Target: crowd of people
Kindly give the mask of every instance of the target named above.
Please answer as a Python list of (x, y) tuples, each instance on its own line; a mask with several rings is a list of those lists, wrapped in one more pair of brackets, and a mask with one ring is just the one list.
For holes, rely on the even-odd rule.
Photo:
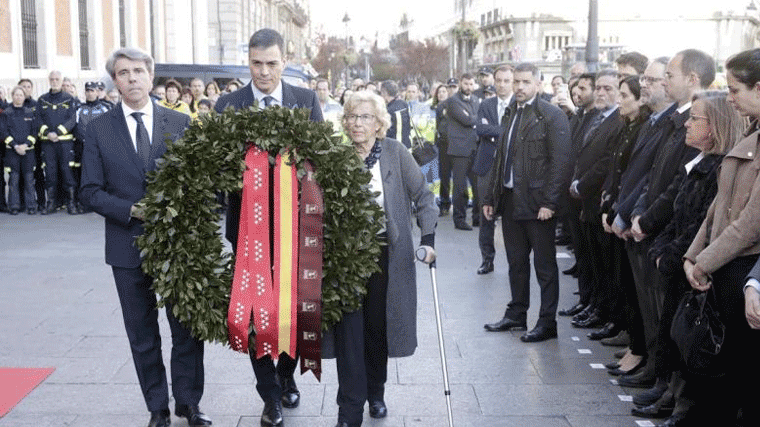
[[(61, 71), (52, 71), (48, 78), (50, 88), (37, 99), (33, 99), (34, 88), (32, 80), (23, 78), (10, 91), (0, 86), (0, 139), (4, 145), (0, 153), (0, 171), (4, 168), (9, 171), (6, 184), (5, 174), (0, 174), (0, 187), (4, 190), (0, 199), (0, 212), (16, 215), (25, 212), (29, 215), (41, 214), (48, 215), (64, 209), (71, 215), (80, 214), (88, 211), (77, 198), (81, 169), (81, 160), (87, 124), (120, 102), (121, 97), (117, 89), (107, 90), (104, 81), (91, 81), (84, 83), (84, 99), (80, 98), (76, 86), (69, 77), (62, 77)], [(153, 87), (151, 97), (163, 106), (186, 114), (194, 119), (213, 110), (216, 101), (222, 94), (232, 92), (243, 86), (238, 80), (227, 81), (224, 93), (214, 79), (205, 84), (202, 79), (191, 79), (189, 86), (184, 86), (173, 78)]]
[[(338, 359), (339, 425), (360, 425), (365, 401), (369, 401), (372, 417), (385, 417), (384, 388), (388, 357), (413, 354), (417, 339), (396, 343), (391, 329), (409, 328), (414, 339), (413, 316), (394, 326), (385, 322), (387, 311), (414, 313), (407, 307), (387, 307), (386, 301), (413, 301), (415, 297), (389, 298), (413, 274), (410, 217), (415, 214), (429, 262), (432, 258), (436, 217), (451, 214), (455, 229), (471, 232), (476, 226), (482, 259), (477, 274), (494, 272), (496, 219), (500, 217), (508, 264), (511, 298), (500, 321), (483, 325), (489, 333), (523, 328), (522, 342), (540, 342), (557, 337), (557, 315), (570, 317), (573, 327), (593, 329), (587, 338), (622, 348), (607, 367), (620, 386), (644, 389), (633, 400), (633, 415), (666, 419), (661, 425), (760, 425), (756, 394), (745, 391), (760, 379), (751, 359), (760, 349), (760, 163), (757, 159), (760, 111), (760, 49), (738, 53), (725, 64), (728, 91), (716, 84), (715, 59), (693, 48), (653, 60), (635, 51), (618, 56), (614, 68), (587, 73), (584, 63), (573, 66), (568, 77), (554, 76), (545, 93), (540, 70), (531, 63), (504, 65), (434, 83), (353, 80), (351, 87), (332, 92), (329, 79), (313, 79), (310, 90), (282, 83), (282, 37), (270, 30), (261, 30), (250, 41), (252, 84), (229, 81), (222, 90), (217, 82), (192, 79), (187, 87), (174, 78), (146, 87), (156, 104), (179, 113), (171, 116), (179, 127), (202, 114), (262, 102), (266, 105), (310, 107), (312, 121), (329, 120), (364, 161), (389, 223), (381, 239), (403, 239), (403, 245), (384, 249), (380, 272), (370, 278), (365, 311), (347, 315), (334, 331), (335, 355)], [(100, 131), (87, 131), (88, 123), (109, 111), (154, 105), (142, 97), (122, 100), (106, 93), (102, 82), (86, 82), (84, 102), (79, 100), (72, 82), (54, 70), (49, 77), (50, 90), (34, 101), (31, 81), (23, 78), (0, 103), (0, 139), (6, 144), (1, 163), (10, 169), (7, 199), (0, 200), (1, 211), (50, 214), (64, 206), (70, 215), (93, 209), (109, 218), (108, 204), (96, 195), (109, 190), (108, 176), (84, 173), (84, 206), (78, 196), (83, 142)], [(690, 367), (670, 332), (681, 298), (689, 292), (708, 292), (725, 328), (725, 338), (711, 376)], [(251, 358), (259, 392), (265, 402), (262, 425), (282, 425), (282, 407), (297, 407), (300, 394), (293, 378), (295, 358), (285, 354), (277, 361)], [(576, 266), (563, 273), (577, 276), (579, 301), (559, 311), (559, 273), (556, 260), (556, 241), (564, 233), (575, 254)], [(424, 177), (433, 170), (418, 167), (408, 152), (417, 141), (428, 141), (438, 146), (437, 170), (440, 181), (437, 203)], [(111, 58), (109, 72), (120, 89), (131, 83), (113, 69), (134, 65), (152, 73), (151, 57), (126, 50)], [(538, 322), (527, 332), (531, 253), (541, 297)], [(149, 285), (150, 280), (130, 266), (129, 277), (113, 262), (116, 287)], [(230, 194), (227, 236), (236, 248), (240, 201)], [(199, 394), (178, 410), (199, 425), (211, 424), (198, 408)], [(165, 400), (151, 401), (146, 388), (146, 401), (159, 426), (168, 419)], [(132, 136), (139, 153), (142, 121), (138, 111)], [(390, 182), (379, 171), (391, 164), (399, 169)], [(105, 136), (88, 147), (109, 151)], [(108, 169), (90, 157), (90, 169)]]
[[(491, 174), (482, 188), (481, 250), (484, 259), (479, 274), (493, 271), (493, 243), (484, 245), (484, 223), (500, 213), (509, 268), (511, 299), (501, 320), (485, 325), (485, 330), (494, 332), (525, 328), (531, 250), (542, 297), (537, 327), (520, 338), (528, 343), (556, 337), (558, 274), (555, 258), (555, 219), (569, 235), (577, 265), (563, 273), (577, 276), (579, 303), (558, 312), (578, 328), (595, 328), (587, 337), (607, 345), (624, 347), (607, 367), (620, 386), (645, 389), (633, 399), (632, 415), (665, 419), (661, 426), (728, 425), (758, 425), (760, 420), (755, 393), (747, 393), (742, 386), (757, 383), (757, 370), (745, 368), (760, 344), (760, 262), (760, 241), (757, 155), (760, 112), (760, 50), (741, 52), (726, 62), (728, 90), (715, 90), (716, 62), (706, 53), (690, 48), (667, 58), (649, 59), (636, 51), (619, 56), (614, 68), (588, 74), (579, 66), (567, 81), (552, 79), (554, 94), (542, 97), (536, 88), (539, 73), (530, 63), (496, 69), (498, 103), (481, 101), (474, 132), (480, 136), (479, 146), (466, 153), (479, 176)], [(681, 300), (689, 292), (707, 292), (726, 331), (718, 354), (707, 366), (695, 366), (670, 331)], [(500, 80), (511, 81), (511, 90), (500, 88)], [(455, 115), (448, 114), (450, 136)], [(482, 167), (485, 160), (492, 162), (490, 172)], [(467, 131), (472, 122), (462, 122)], [(465, 84), (459, 93), (469, 92)]]

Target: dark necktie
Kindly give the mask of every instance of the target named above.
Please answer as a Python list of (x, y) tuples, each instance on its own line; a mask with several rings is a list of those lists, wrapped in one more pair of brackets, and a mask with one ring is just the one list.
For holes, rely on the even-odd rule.
[(508, 113), (508, 106), (505, 106), (503, 110), (503, 112), (500, 118), (499, 119), (499, 124), (503, 126), (507, 123)]
[(272, 96), (267, 96), (263, 97), (263, 100), (265, 108), (271, 105), (271, 104), (274, 99)]
[(143, 112), (133, 112), (131, 115), (137, 123), (136, 134), (136, 143), (138, 155), (142, 161), (146, 171), (151, 170), (150, 165), (150, 155), (151, 147), (149, 135), (142, 119)]
[[(507, 147), (507, 154), (504, 171), (503, 183), (505, 187), (511, 180), (512, 172), (512, 166), (513, 154), (515, 150), (513, 146), (516, 141), (522, 115), (524, 108), (519, 106), (515, 115), (509, 136), (509, 139)], [(505, 110), (505, 116), (507, 114)]]
[(601, 124), (605, 118), (605, 117), (600, 111), (594, 118), (584, 136), (584, 141), (583, 139), (584, 145), (587, 140)]

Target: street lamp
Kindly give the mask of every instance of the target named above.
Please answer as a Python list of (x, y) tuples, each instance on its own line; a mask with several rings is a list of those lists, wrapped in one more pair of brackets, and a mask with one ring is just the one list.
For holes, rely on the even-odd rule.
[(344, 57), (345, 67), (344, 71), (345, 77), (345, 87), (348, 88), (348, 62), (349, 40), (349, 35), (348, 24), (350, 20), (349, 16), (346, 12), (342, 20), (345, 26), (346, 36), (346, 47)]

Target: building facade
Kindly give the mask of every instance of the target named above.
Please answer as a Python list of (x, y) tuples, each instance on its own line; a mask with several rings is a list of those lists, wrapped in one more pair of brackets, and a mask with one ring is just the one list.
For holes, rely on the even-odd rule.
[(33, 80), (35, 98), (48, 90), (47, 78), (50, 71), (58, 70), (76, 84), (82, 98), (84, 82), (95, 80), (111, 81), (105, 71), (105, 62), (112, 51), (120, 47), (129, 46), (138, 47), (152, 54), (156, 62), (196, 64), (247, 64), (247, 43), (250, 36), (256, 29), (267, 27), (275, 28), (285, 36), (287, 54), (292, 61), (299, 62), (308, 52), (308, 9), (303, 0), (0, 0), (0, 48), (0, 63), (4, 64), (0, 77), (0, 85), (11, 88), (22, 78)]

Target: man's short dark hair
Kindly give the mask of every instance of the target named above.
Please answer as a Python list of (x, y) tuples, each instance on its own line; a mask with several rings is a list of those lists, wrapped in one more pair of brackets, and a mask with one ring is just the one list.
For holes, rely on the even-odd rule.
[(510, 65), (502, 65), (498, 67), (497, 67), (494, 72), (493, 74), (495, 77), (497, 73), (502, 72), (507, 72), (514, 73), (514, 67), (513, 67)]
[(540, 73), (538, 69), (534, 64), (525, 62), (521, 63), (516, 66), (514, 71), (515, 73), (522, 72), (530, 72), (533, 76), (533, 77), (538, 79), (540, 77)]
[(695, 49), (688, 49), (677, 53), (682, 56), (681, 66), (681, 70), (684, 75), (695, 73), (699, 78), (701, 87), (706, 88), (711, 85), (715, 78), (716, 71), (715, 62), (713, 58), (705, 52)]
[(198, 101), (198, 106), (205, 105), (210, 109), (213, 107), (211, 101), (208, 99), (205, 98)]
[(18, 81), (17, 85), (21, 85), (23, 83), (28, 83), (33, 86), (33, 82), (30, 79), (26, 78), (22, 78)]
[(583, 80), (589, 80), (591, 83), (592, 89), (595, 85), (596, 77), (596, 73), (590, 73), (586, 72), (588, 73), (584, 73), (579, 76), (578, 77), (578, 81)]
[(381, 83), (381, 91), (384, 91), (388, 96), (395, 97), (398, 95), (398, 90), (399, 92), (398, 86), (395, 81), (390, 80), (386, 80)]
[(284, 53), (284, 40), (281, 34), (275, 30), (270, 28), (265, 28), (255, 32), (251, 37), (249, 41), (249, 49), (266, 49), (276, 45), (280, 49), (280, 53)]
[(597, 72), (596, 78), (597, 80), (602, 77), (606, 76), (610, 76), (616, 79), (617, 79), (617, 71), (613, 69), (609, 68), (605, 69), (603, 69)]
[(474, 76), (472, 74), (468, 73), (465, 73), (460, 76), (460, 81), (467, 79), (472, 80), (474, 80)]
[(615, 60), (616, 65), (625, 66), (627, 65), (633, 67), (639, 75), (643, 74), (648, 64), (648, 58), (644, 55), (636, 51), (622, 54)]

